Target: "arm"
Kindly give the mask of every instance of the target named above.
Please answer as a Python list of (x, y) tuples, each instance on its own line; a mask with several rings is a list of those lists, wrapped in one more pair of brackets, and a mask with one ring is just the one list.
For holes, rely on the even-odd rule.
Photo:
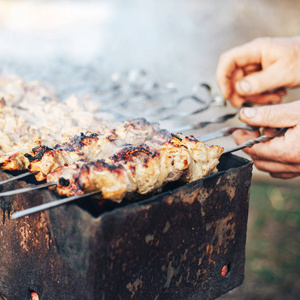
[(259, 104), (278, 103), (281, 101), (281, 97), (285, 95), (285, 88), (295, 87), (300, 85), (300, 36), (289, 38), (259, 38), (240, 46), (234, 48), (221, 55), (219, 61), (216, 75), (218, 84), (225, 99), (229, 99), (234, 106), (238, 106), (247, 101)]
[[(280, 128), (291, 127), (287, 131), (284, 136), (278, 137), (265, 143), (258, 144), (250, 148), (246, 148), (244, 151), (250, 155), (253, 160), (254, 165), (260, 170), (270, 173), (271, 176), (278, 178), (292, 178), (300, 175), (300, 100), (291, 103), (278, 105), (265, 106), (253, 108), (246, 108), (241, 110), (240, 119), (250, 125), (264, 127), (265, 129), (265, 134), (269, 134), (276, 128)], [(232, 134), (237, 144), (240, 144), (250, 139), (256, 138), (259, 136), (259, 132), (245, 132), (240, 130)]]

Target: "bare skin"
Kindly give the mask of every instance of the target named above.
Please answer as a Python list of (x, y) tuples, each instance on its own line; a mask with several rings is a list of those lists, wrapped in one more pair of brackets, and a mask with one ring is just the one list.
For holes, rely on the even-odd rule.
[[(268, 142), (255, 145), (251, 148), (246, 148), (244, 151), (251, 156), (253, 162), (257, 169), (267, 172), (273, 177), (286, 179), (295, 177), (300, 175), (300, 100), (287, 104), (272, 105), (252, 108), (246, 108), (242, 110), (240, 116), (241, 120), (250, 125), (264, 127), (265, 134), (271, 134), (274, 128), (278, 128), (291, 127), (287, 131), (284, 136), (278, 137)], [(240, 144), (250, 139), (256, 138), (260, 135), (258, 131), (254, 132), (247, 132), (240, 130), (232, 134), (237, 144)]]
[[(251, 148), (246, 148), (244, 151), (251, 156), (256, 167), (261, 170), (269, 173), (273, 177), (286, 179), (295, 177), (300, 175), (300, 100), (286, 104), (279, 104), (286, 88), (300, 86), (300, 36), (291, 38), (270, 38), (258, 39), (238, 47), (232, 49), (221, 55), (217, 71), (217, 80), (224, 98), (228, 99), (234, 106), (239, 106), (246, 101), (258, 104), (278, 104), (276, 105), (267, 105), (259, 107), (242, 109), (240, 113), (240, 119), (247, 124), (264, 128), (264, 133), (269, 134), (276, 128), (290, 127), (284, 136), (276, 138), (268, 142), (256, 145)], [(239, 130), (232, 135), (238, 145), (259, 136), (259, 132), (246, 132)]]
[(300, 37), (295, 37), (291, 38), (259, 38), (240, 46), (234, 48), (224, 53), (220, 57), (216, 73), (217, 82), (221, 90), (223, 97), (231, 101), (232, 105), (238, 106), (247, 101), (254, 103), (261, 104), (278, 103), (281, 101), (281, 97), (285, 95), (285, 88), (295, 87), (300, 85)]

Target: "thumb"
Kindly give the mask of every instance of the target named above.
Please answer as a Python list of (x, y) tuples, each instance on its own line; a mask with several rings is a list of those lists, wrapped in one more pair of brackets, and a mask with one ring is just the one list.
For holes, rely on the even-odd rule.
[(236, 82), (235, 87), (236, 92), (241, 96), (253, 95), (262, 93), (282, 86), (284, 81), (284, 80), (278, 71), (276, 64), (275, 64), (261, 71), (252, 73), (246, 76), (240, 81)]
[(300, 118), (300, 101), (296, 101), (296, 102), (285, 104), (276, 105), (272, 105), (257, 107), (252, 108), (248, 107), (241, 109), (240, 114), (240, 119), (244, 122), (248, 124), (253, 126), (264, 127), (282, 128), (287, 127), (293, 127), (299, 124)]

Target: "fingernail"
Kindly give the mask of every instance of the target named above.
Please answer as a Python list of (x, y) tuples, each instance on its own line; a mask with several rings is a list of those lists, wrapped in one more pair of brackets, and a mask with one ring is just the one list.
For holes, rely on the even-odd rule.
[(251, 88), (250, 83), (246, 80), (242, 80), (238, 82), (237, 83), (237, 88), (239, 89), (236, 89), (244, 94), (249, 94), (251, 92)]
[(251, 119), (249, 118), (254, 118), (256, 114), (256, 109), (254, 108), (243, 108), (241, 111), (241, 112), (246, 118)]

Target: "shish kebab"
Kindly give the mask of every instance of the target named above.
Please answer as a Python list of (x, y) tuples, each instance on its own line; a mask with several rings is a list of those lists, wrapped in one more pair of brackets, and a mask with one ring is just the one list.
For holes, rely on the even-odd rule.
[[(76, 136), (67, 143), (58, 144), (54, 147), (39, 146), (33, 149), (34, 155), (25, 154), (24, 158), (29, 160), (28, 168), (36, 177), (38, 181), (46, 179), (49, 186), (54, 184), (57, 194), (70, 197), (100, 190), (103, 198), (119, 202), (127, 194), (133, 193), (146, 194), (159, 189), (166, 183), (170, 181), (181, 180), (185, 182), (190, 182), (206, 176), (213, 172), (223, 151), (223, 147), (215, 146), (208, 147), (192, 137), (185, 137), (181, 135), (173, 135), (165, 130), (160, 130), (157, 124), (150, 123), (143, 119), (138, 119), (133, 121), (129, 121), (115, 130), (107, 130), (101, 133), (95, 133), (87, 135)], [(13, 192), (7, 192), (0, 195), (11, 194)], [(20, 167), (16, 164), (16, 169)]]
[[(77, 195), (54, 201), (47, 203), (46, 203), (33, 207), (20, 211), (14, 213), (11, 218), (14, 219), (22, 217), (31, 214), (62, 205), (86, 197), (94, 196), (100, 193), (98, 192), (100, 191), (93, 191), (95, 192), (91, 192), (80, 195)], [(284, 134), (288, 129), (289, 128), (284, 128), (279, 130), (274, 134), (270, 136), (260, 136), (259, 138), (247, 141), (244, 143), (240, 145), (233, 148), (227, 150), (223, 152), (223, 154), (230, 153), (240, 150), (247, 147), (251, 147), (257, 143), (269, 141), (271, 139)], [(37, 188), (27, 188), (28, 190), (32, 190)], [(55, 183), (50, 183), (53, 184)]]
[[(83, 152), (82, 147), (77, 147), (77, 151), (65, 151), (67, 147), (74, 147), (86, 140), (88, 144), (97, 136), (98, 144), (103, 145), (105, 140), (115, 138), (116, 132), (98, 133), (76, 137), (72, 141), (52, 147), (57, 141), (57, 134), (69, 127), (68, 137), (74, 130), (78, 132), (78, 128), (86, 127), (86, 120), (90, 124), (92, 120), (97, 122), (101, 117), (96, 116), (93, 102), (92, 108), (87, 111), (83, 118), (78, 118), (78, 114), (82, 115), (82, 110), (75, 96), (62, 103), (57, 102), (54, 95), (45, 88), (36, 83), (29, 85), (16, 79), (20, 87), (15, 94), (11, 94), (11, 90), (7, 90), (8, 86), (16, 86), (16, 82), (0, 82), (0, 88), (4, 90), (0, 92), (1, 100), (1, 111), (5, 124), (1, 124), (1, 139), (1, 168), (5, 170), (23, 170), (29, 167), (32, 173), (37, 172), (36, 176), (40, 181), (46, 178), (50, 185), (63, 183), (60, 194), (65, 195), (72, 195), (70, 187), (66, 187), (66, 182), (73, 182), (61, 176), (57, 181), (55, 176), (52, 182), (47, 178), (59, 168), (63, 168), (65, 174), (69, 171), (69, 167), (73, 167), (72, 174), (89, 168), (98, 173), (100, 168), (102, 173), (105, 168), (112, 172), (112, 169), (117, 170), (124, 160), (119, 158), (126, 154), (131, 160), (129, 153), (135, 157), (146, 155), (151, 156), (161, 151), (158, 146), (148, 140), (143, 144), (143, 140), (138, 141), (134, 135), (135, 144), (131, 145), (129, 141), (121, 142), (120, 133), (116, 138), (118, 145), (112, 145), (111, 141), (107, 142), (107, 150), (115, 149), (115, 160), (110, 160), (113, 156), (113, 150), (108, 158), (103, 149), (106, 147), (100, 147), (101, 151), (97, 154), (91, 151), (92, 147), (88, 145)], [(179, 150), (186, 143), (191, 145), (197, 142), (192, 138), (188, 138), (177, 135), (173, 137), (169, 134), (168, 140), (173, 146), (180, 141)], [(182, 180), (186, 180), (189, 169), (178, 170)], [(47, 159), (47, 154), (52, 153), (54, 149), (56, 155), (52, 165)], [(122, 154), (122, 147), (124, 142), (134, 148), (128, 149)], [(74, 180), (78, 195), (83, 192), (81, 188), (76, 187), (78, 180)], [(135, 159), (133, 163), (140, 165), (139, 159)], [(41, 163), (37, 157), (43, 157), (47, 153)], [(6, 105), (4, 99), (13, 105)], [(93, 162), (87, 168), (87, 161)], [(156, 188), (160, 188), (160, 183), (158, 183)], [(82, 181), (83, 175), (78, 176)], [(121, 149), (117, 150), (120, 144)], [(92, 185), (96, 185), (94, 180)], [(208, 174), (213, 171), (209, 170)]]
[(54, 148), (38, 147), (33, 151), (35, 155), (24, 155), (30, 160), (29, 170), (35, 174), (37, 180), (46, 180), (59, 195), (68, 197), (97, 191), (101, 192), (101, 197), (119, 202), (125, 197), (136, 193), (141, 194), (149, 194), (162, 188), (167, 182), (179, 180), (189, 182), (202, 178), (216, 171), (216, 167), (223, 150), (220, 146), (207, 146), (192, 137), (185, 137), (181, 135), (173, 135), (167, 131), (159, 129), (157, 124), (148, 122), (144, 119), (137, 119), (132, 121), (127, 121), (115, 130), (74, 137), (69, 143), (58, 144)]
[[(107, 158), (88, 162), (80, 160), (68, 166), (58, 167), (55, 171), (51, 172), (47, 175), (47, 182), (55, 187), (56, 192), (62, 196), (74, 197), (88, 193), (101, 192), (101, 198), (108, 199), (119, 202), (126, 196), (138, 194), (148, 194), (161, 189), (166, 183), (179, 180), (185, 183), (192, 182), (216, 172), (220, 156), (224, 153), (230, 153), (261, 142), (265, 142), (271, 139), (284, 134), (289, 128), (284, 128), (269, 136), (265, 135), (253, 140), (248, 141), (231, 149), (224, 151), (224, 148), (216, 145), (209, 147), (202, 143), (192, 137), (185, 137), (179, 134), (175, 135), (165, 131), (159, 131), (158, 137), (167, 137), (167, 140), (163, 141), (153, 138), (154, 136), (138, 146), (134, 146), (128, 145)], [(142, 119), (138, 119), (138, 122), (145, 122), (149, 127), (149, 123)]]

